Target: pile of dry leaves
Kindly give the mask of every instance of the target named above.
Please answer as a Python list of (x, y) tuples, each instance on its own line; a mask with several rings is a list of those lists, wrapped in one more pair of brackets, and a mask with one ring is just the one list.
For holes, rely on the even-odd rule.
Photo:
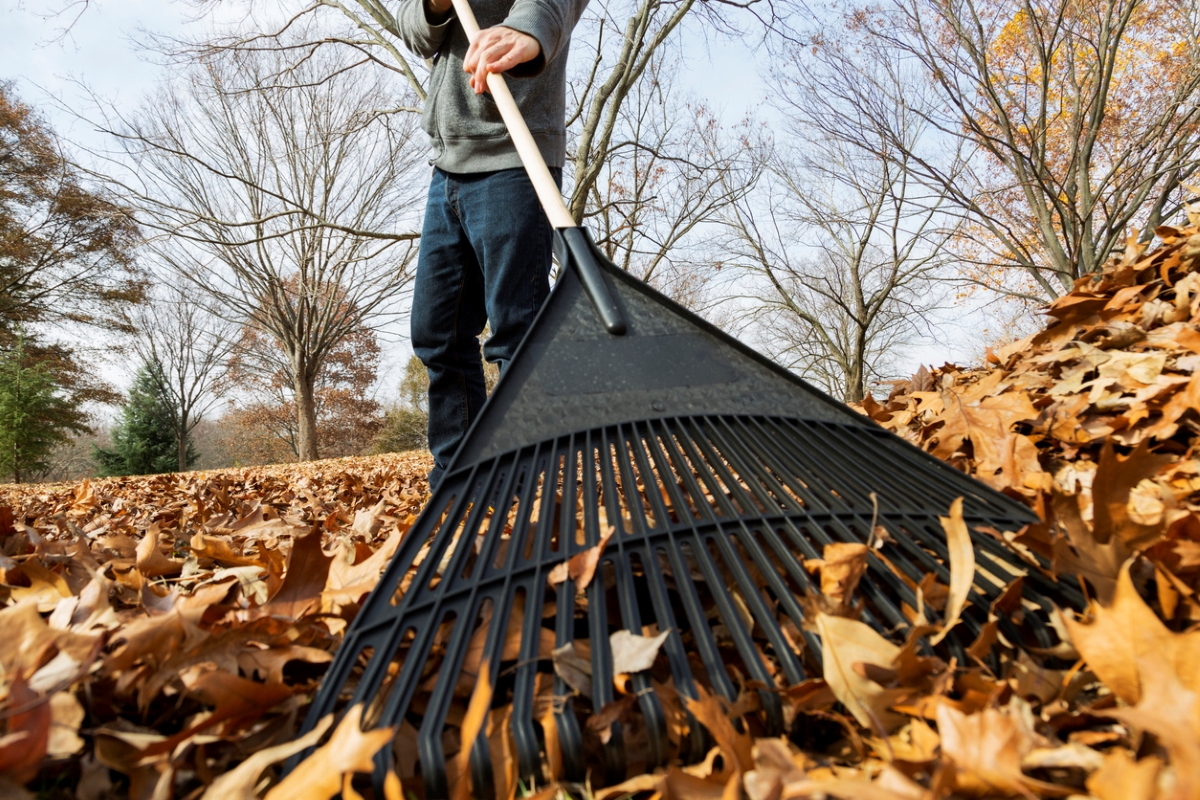
[(868, 397), (863, 409), (873, 420), (928, 452), (1033, 507), (1048, 524), (1024, 532), (1016, 541), (1052, 559), (1056, 571), (1085, 576), (1101, 602), (1111, 600), (1121, 566), (1134, 555), (1139, 584), (1150, 577), (1163, 619), (1183, 625), (1200, 619), (1196, 590), (1200, 576), (1200, 460), (1200, 228), (1159, 228), (1163, 245), (1146, 254), (1132, 237), (1121, 259), (1096, 276), (1085, 278), (1047, 309), (1050, 322), (1044, 331), (988, 355), (985, 369), (961, 369), (949, 364), (898, 383), (882, 405)]
[[(1025, 651), (1012, 647), (994, 625), (969, 650), (970, 664), (938, 657), (922, 645), (945, 631), (917, 623), (904, 643), (891, 642), (856, 617), (854, 596), (867, 559), (865, 546), (832, 545), (807, 567), (819, 574), (823, 597), (809, 597), (811, 632), (820, 636), (824, 677), (777, 690), (796, 732), (790, 739), (758, 735), (759, 687), (748, 684), (735, 704), (702, 689), (697, 699), (663, 696), (677, 738), (702, 725), (712, 750), (699, 764), (678, 764), (607, 787), (497, 781), (499, 800), (511, 797), (690, 798), (929, 800), (952, 797), (1093, 797), (1102, 800), (1162, 800), (1200, 797), (1200, 632), (1189, 628), (1200, 616), (1200, 462), (1200, 229), (1160, 230), (1163, 246), (1145, 255), (1131, 242), (1122, 259), (1051, 306), (1047, 330), (989, 356), (987, 368), (924, 370), (863, 410), (883, 426), (1038, 510), (1045, 523), (1002, 535), (1018, 552), (1040, 554), (1058, 574), (1083, 576), (1093, 601), (1086, 615), (1057, 614), (1058, 647)], [(393, 739), (390, 730), (361, 732), (359, 708), (297, 740), (295, 731), (342, 635), (421, 508), (427, 463), (418, 456), (389, 456), (271, 468), (110, 480), (69, 487), (9, 487), (0, 495), (0, 742), (0, 789), (50, 798), (361, 798), (375, 752)], [(611, 648), (628, 654), (616, 674), (617, 701), (595, 711), (599, 731), (635, 704), (634, 677), (661, 673), (663, 633), (617, 631)], [(455, 742), (508, 737), (485, 674), (465, 691)], [(941, 596), (945, 608), (962, 604), (977, 573), (967, 546)], [(1018, 581), (986, 610), (990, 621), (1022, 614)], [(602, 544), (588, 563), (565, 562), (550, 580), (586, 582)], [(387, 777), (387, 800), (420, 794), (403, 769)], [(950, 542), (968, 541), (958, 502), (943, 522)], [(314, 754), (283, 780), (280, 764), (293, 753), (320, 743)], [(445, 754), (466, 767), (458, 744)], [(557, 777), (547, 740), (546, 774)], [(452, 788), (458, 798), (469, 790), (464, 778)]]
[[(106, 798), (253, 797), (263, 769), (289, 756), (298, 722), (346, 626), (419, 511), (425, 495), (426, 457), (410, 454), (218, 472), (111, 479), (67, 487), (6, 487), (0, 493), (0, 660), (4, 697), (0, 705), (0, 796), (20, 796), (23, 783), (42, 797)], [(312, 780), (297, 772), (297, 780), (274, 788), (277, 797), (311, 797)]]
[[(1022, 702), (1004, 707), (997, 699), (967, 719), (977, 727), (972, 753), (995, 744), (997, 713), (1023, 719), (1009, 743), (989, 754), (988, 763), (1024, 767), (1023, 777), (1011, 772), (1018, 783), (1034, 775), (1067, 785), (1060, 789), (1024, 782), (1021, 792), (1056, 797), (1070, 790), (1103, 798), (1200, 798), (1200, 631), (1192, 629), (1200, 614), (1200, 327), (1200, 220), (1193, 214), (1187, 229), (1159, 228), (1162, 245), (1148, 253), (1131, 237), (1123, 255), (1097, 276), (1085, 278), (1047, 309), (1050, 324), (1040, 333), (989, 354), (984, 369), (962, 369), (949, 364), (898, 383), (882, 404), (867, 397), (863, 410), (879, 424), (996, 488), (1031, 505), (1046, 522), (1005, 538), (1046, 557), (1058, 574), (1083, 576), (1094, 597), (1088, 619), (1061, 621), (1069, 646), (1057, 654), (1075, 662), (1067, 672), (1042, 671), (1036, 699), (1020, 689), (1024, 666), (1018, 661), (1007, 680)], [(947, 754), (961, 775), (964, 756), (947, 749), (947, 729), (938, 718), (943, 770)]]

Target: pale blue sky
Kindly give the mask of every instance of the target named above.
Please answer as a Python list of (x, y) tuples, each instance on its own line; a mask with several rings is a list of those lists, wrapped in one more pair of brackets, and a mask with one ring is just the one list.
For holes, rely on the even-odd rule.
[[(67, 35), (61, 30), (75, 16), (70, 14), (47, 18), (34, 3), (24, 2), (0, 12), (0, 77), (17, 80), (20, 93), (26, 102), (44, 108), (41, 89), (70, 104), (79, 104), (85, 95), (72, 81), (82, 79), (99, 91), (101, 95), (120, 104), (134, 104), (159, 76), (159, 67), (141, 60), (130, 40), (140, 26), (157, 31), (183, 32), (187, 28), (188, 10), (184, 5), (156, 0), (93, 0)], [(50, 112), (52, 123), (60, 130), (68, 126), (69, 118)]]

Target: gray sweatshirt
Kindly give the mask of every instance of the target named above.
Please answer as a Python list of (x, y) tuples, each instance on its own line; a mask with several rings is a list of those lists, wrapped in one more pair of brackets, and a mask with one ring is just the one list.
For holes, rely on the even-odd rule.
[[(469, 76), (462, 68), (469, 41), (453, 12), (442, 24), (431, 24), (425, 13), (424, 0), (401, 0), (398, 17), (401, 38), (418, 57), (434, 58), (421, 127), (430, 135), (435, 153), (432, 164), (450, 173), (475, 173), (522, 166), (491, 94), (476, 95), (469, 85)], [(535, 37), (541, 46), (541, 56), (506, 73), (508, 85), (549, 167), (562, 167), (565, 162), (565, 92), (567, 57), (571, 33), (588, 0), (471, 0), (471, 6), (482, 30), (500, 24)]]

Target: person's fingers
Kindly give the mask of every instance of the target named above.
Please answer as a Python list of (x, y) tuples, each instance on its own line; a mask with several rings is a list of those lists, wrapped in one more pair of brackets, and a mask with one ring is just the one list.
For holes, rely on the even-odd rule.
[(508, 43), (501, 41), (488, 42), (479, 48), (471, 70), (473, 74), (471, 81), (472, 87), (478, 95), (487, 90), (487, 74), (502, 72), (509, 67), (499, 67), (498, 64), (502, 63), (510, 47)]
[(520, 48), (513, 46), (503, 53), (497, 54), (496, 58), (488, 63), (488, 70), (491, 72), (502, 73), (516, 66), (520, 63)]
[(464, 71), (469, 72), (474, 72), (479, 52), (480, 38), (477, 38), (475, 42), (472, 42), (469, 46), (463, 62)]
[(483, 31), (469, 46), (463, 62), (463, 68), (465, 72), (473, 73), (477, 70), (482, 53), (490, 44), (493, 37), (488, 35), (488, 31)]
[(502, 72), (503, 70), (499, 65), (509, 60), (513, 48), (510, 42), (502, 42), (490, 47), (482, 54), (480, 60), (486, 63), (489, 72)]
[(490, 71), (487, 58), (485, 52), (479, 57), (471, 79), (471, 84), (476, 94), (481, 94), (487, 91), (487, 76)]
[(524, 62), (536, 57), (540, 48), (532, 38), (503, 28), (484, 29), (469, 47), (463, 63), (463, 70), (471, 74), (470, 85), (477, 95), (487, 91), (487, 73), (502, 73)]
[(463, 70), (472, 74), (469, 82), (472, 89), (477, 95), (486, 91), (486, 75), (488, 71), (488, 64), (495, 59), (489, 52), (495, 47), (496, 36), (493, 30), (489, 29), (482, 32), (469, 47), (463, 63)]
[(476, 85), (475, 75), (484, 62), (480, 57), (480, 50), (477, 41), (471, 44), (467, 55), (464, 59), (463, 66), (464, 71), (471, 75), (469, 82), (472, 89), (478, 93)]

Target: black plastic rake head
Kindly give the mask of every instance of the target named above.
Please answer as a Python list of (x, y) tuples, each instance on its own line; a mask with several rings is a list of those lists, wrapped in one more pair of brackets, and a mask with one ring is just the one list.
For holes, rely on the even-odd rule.
[[(891, 534), (872, 554), (862, 583), (863, 619), (887, 635), (902, 636), (919, 601), (914, 588), (928, 572), (948, 584), (948, 555), (939, 519), (961, 495), (967, 524), (1013, 530), (1036, 519), (1027, 509), (917, 450), (814, 389), (609, 264), (590, 288), (567, 269), (443, 480), (349, 630), (304, 726), (339, 708), (365, 702), (369, 726), (398, 726), (396, 746), (377, 755), (376, 797), (387, 769), (398, 769), (408, 788), (416, 772), (428, 798), (450, 794), (464, 705), (483, 669), (494, 679), (492, 717), (508, 721), (503, 747), (485, 729), (470, 746), (471, 785), (477, 797), (493, 796), (496, 763), (513, 753), (520, 778), (541, 785), (551, 776), (581, 780), (590, 769), (612, 781), (676, 758), (700, 760), (710, 744), (694, 720), (681, 738), (668, 722), (670, 694), (696, 698), (701, 688), (733, 700), (744, 687), (758, 687), (762, 707), (750, 723), (773, 735), (787, 731), (778, 691), (819, 673), (821, 643), (805, 626), (801, 600), (811, 588), (802, 561), (819, 557), (830, 542), (867, 542), (877, 524)], [(960, 659), (985, 622), (986, 608), (1018, 573), (1026, 575), (1022, 622), (1000, 620), (1006, 639), (1051, 647), (1057, 640), (1044, 621), (1053, 604), (1079, 605), (1083, 596), (1033, 570), (995, 538), (972, 531), (979, 566), (973, 603), (941, 646)], [(585, 719), (617, 700), (609, 635), (619, 630), (669, 633), (652, 669), (632, 673), (633, 721), (611, 723), (605, 745)], [(551, 570), (610, 535), (591, 583), (578, 594), (571, 580), (551, 585)], [(555, 672), (553, 653), (567, 647), (590, 669), (590, 686), (580, 692)], [(589, 297), (604, 291), (625, 328), (624, 337), (607, 334)], [(597, 764), (584, 753), (603, 753)]]

